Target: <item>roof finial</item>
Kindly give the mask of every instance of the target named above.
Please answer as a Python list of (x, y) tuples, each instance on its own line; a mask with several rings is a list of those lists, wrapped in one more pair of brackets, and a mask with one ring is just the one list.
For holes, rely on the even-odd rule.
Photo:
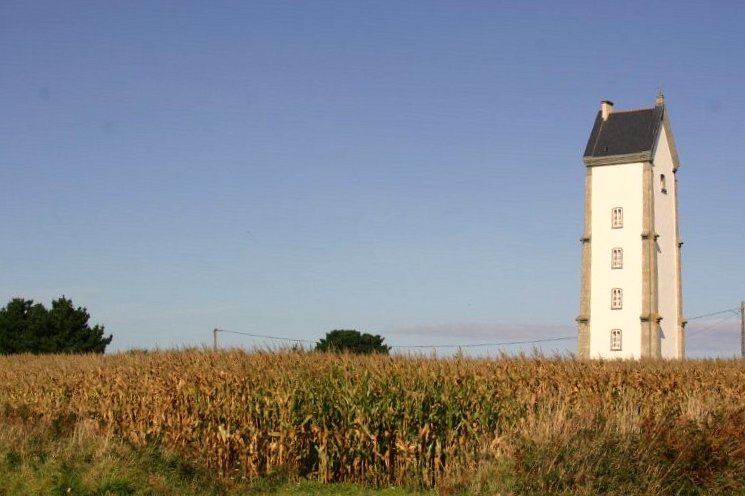
[(663, 106), (665, 101), (663, 92), (661, 86), (658, 90), (656, 98), (656, 106)]

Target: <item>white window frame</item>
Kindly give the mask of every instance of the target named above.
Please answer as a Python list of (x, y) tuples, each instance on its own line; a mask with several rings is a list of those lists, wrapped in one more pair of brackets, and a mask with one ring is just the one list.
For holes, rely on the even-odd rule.
[(621, 288), (612, 288), (611, 293), (611, 310), (618, 310), (622, 309), (623, 301), (623, 293)]
[(612, 250), (612, 256), (611, 269), (623, 269), (623, 249), (620, 247), (613, 247)]
[(612, 329), (610, 337), (610, 351), (622, 351), (622, 329)]
[(612, 207), (612, 217), (611, 228), (616, 229), (623, 228), (623, 207)]

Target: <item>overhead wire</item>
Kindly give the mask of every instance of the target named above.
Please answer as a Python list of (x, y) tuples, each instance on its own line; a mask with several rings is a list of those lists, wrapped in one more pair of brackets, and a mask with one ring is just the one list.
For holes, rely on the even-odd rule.
[[(576, 339), (577, 335), (546, 338), (541, 338), (525, 340), (518, 340), (482, 343), (440, 344), (398, 345), (390, 345), (390, 348), (405, 349), (452, 349), (507, 346), (556, 342)], [(283, 337), (260, 333), (222, 329), (215, 329), (216, 332), (227, 333), (257, 338), (299, 343), (313, 345), (314, 341), (304, 339)], [(737, 308), (730, 308), (722, 310), (703, 314), (690, 317), (686, 320), (690, 321), (723, 314), (729, 314), (739, 315), (741, 309)], [(686, 333), (688, 337), (713, 329), (720, 325), (727, 320), (732, 318), (732, 315), (728, 315), (709, 326)]]
[(238, 331), (221, 329), (215, 329), (216, 332), (235, 334), (258, 338), (267, 339), (286, 341), (311, 344), (314, 342), (312, 341), (302, 339), (288, 338), (268, 335), (252, 333), (242, 331)]
[(694, 320), (702, 318), (708, 317), (725, 313), (735, 313), (739, 314), (739, 308), (735, 307), (736, 308), (733, 308), (722, 310), (715, 312), (699, 315), (692, 317), (687, 318), (688, 321)]
[(576, 336), (563, 336), (564, 337), (534, 339), (530, 340), (510, 341), (486, 343), (464, 344), (423, 345), (394, 345), (393, 348), (405, 348), (409, 349), (418, 348), (463, 348), (486, 347), (505, 346), (523, 344), (529, 344), (567, 340), (572, 339), (576, 339)]
[[(695, 330), (687, 332), (687, 337), (691, 337), (706, 331), (712, 330), (720, 325), (725, 322), (732, 319), (734, 315), (728, 315), (723, 317), (712, 324), (700, 329)], [(740, 312), (735, 312), (738, 313)]]
[[(445, 344), (417, 345), (390, 345), (391, 348), (411, 349), (454, 348), (465, 348), (486, 347), (505, 346), (525, 344), (530, 344), (561, 341), (573, 339), (577, 336), (561, 336), (562, 337), (532, 339), (528, 340), (508, 341), (484, 343)], [(313, 344), (313, 341), (303, 339), (289, 338), (249, 332), (221, 329), (215, 329), (216, 332), (242, 335), (257, 338), (292, 342), (308, 344)]]

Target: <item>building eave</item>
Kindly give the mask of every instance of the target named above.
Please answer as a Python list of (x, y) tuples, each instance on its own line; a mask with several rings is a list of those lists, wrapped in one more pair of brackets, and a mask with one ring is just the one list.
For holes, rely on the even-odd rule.
[(627, 163), (652, 162), (652, 151), (645, 151), (637, 153), (617, 155), (597, 157), (589, 156), (582, 157), (584, 164), (588, 167), (623, 164)]

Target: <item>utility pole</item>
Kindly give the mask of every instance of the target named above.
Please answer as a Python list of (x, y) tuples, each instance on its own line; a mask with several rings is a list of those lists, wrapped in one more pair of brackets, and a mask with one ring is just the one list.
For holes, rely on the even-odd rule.
[(740, 311), (741, 317), (741, 357), (745, 358), (745, 301), (741, 301)]
[(216, 351), (217, 351), (218, 347), (218, 343), (217, 338), (218, 329), (216, 328), (214, 329), (213, 330), (213, 350)]

